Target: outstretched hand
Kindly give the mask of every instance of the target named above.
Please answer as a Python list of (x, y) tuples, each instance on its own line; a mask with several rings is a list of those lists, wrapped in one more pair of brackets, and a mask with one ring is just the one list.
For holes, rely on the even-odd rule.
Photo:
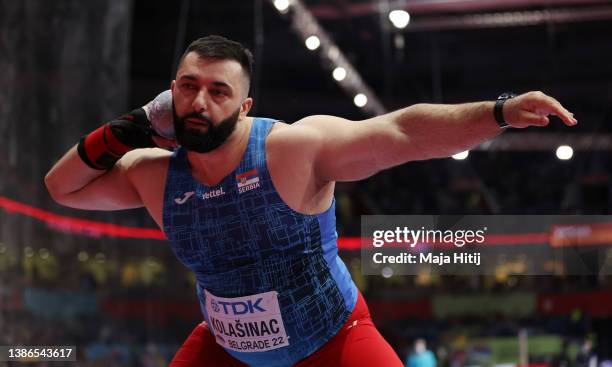
[(503, 113), (505, 121), (512, 127), (517, 128), (525, 128), (531, 126), (547, 126), (550, 122), (548, 115), (554, 115), (558, 117), (568, 126), (572, 126), (576, 125), (577, 121), (572, 113), (565, 108), (555, 99), (539, 91), (534, 91), (523, 94), (506, 101), (503, 107)]

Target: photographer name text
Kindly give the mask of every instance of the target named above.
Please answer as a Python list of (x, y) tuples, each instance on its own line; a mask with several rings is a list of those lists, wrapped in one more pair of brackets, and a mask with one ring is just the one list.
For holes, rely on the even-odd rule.
[(384, 255), (381, 251), (373, 254), (373, 262), (377, 264), (426, 264), (442, 266), (448, 264), (471, 264), (479, 267), (481, 263), (481, 257), (480, 253), (456, 253), (449, 255), (442, 253), (437, 254), (429, 253), (420, 253), (418, 254), (404, 253), (397, 255)]

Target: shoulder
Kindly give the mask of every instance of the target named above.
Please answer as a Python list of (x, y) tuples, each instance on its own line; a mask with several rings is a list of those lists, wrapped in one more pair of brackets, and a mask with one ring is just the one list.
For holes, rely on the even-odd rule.
[(268, 144), (281, 145), (285, 145), (299, 143), (313, 143), (323, 138), (333, 130), (339, 128), (350, 121), (339, 117), (327, 115), (313, 115), (301, 119), (291, 124), (280, 122), (275, 123), (271, 129), (267, 139)]
[(278, 120), (273, 126), (271, 132), (278, 132), (282, 131), (285, 133), (289, 132), (296, 133), (317, 131), (327, 127), (331, 124), (332, 125), (347, 123), (352, 121), (339, 117), (330, 115), (314, 115), (305, 117), (290, 124)]
[(282, 157), (292, 160), (296, 158), (296, 153), (307, 158), (307, 153), (313, 149), (319, 140), (319, 132), (309, 124), (303, 122), (305, 119), (289, 124), (282, 122), (276, 122), (272, 127), (266, 139), (266, 149), (269, 158), (274, 157), (278, 159)]
[(146, 148), (142, 149), (136, 149), (125, 154), (118, 163), (121, 169), (125, 170), (129, 177), (142, 177), (143, 175), (158, 174), (165, 171), (167, 168), (169, 160), (172, 155), (172, 152), (158, 148)]
[(327, 115), (312, 115), (304, 118), (291, 124), (281, 123), (275, 123), (267, 139), (267, 149), (279, 147), (282, 149), (294, 149), (296, 146), (300, 149), (311, 151), (337, 147), (344, 143), (357, 142), (375, 135), (379, 132), (383, 132), (386, 128), (378, 120), (374, 119), (359, 121), (354, 121), (335, 116)]
[(125, 168), (129, 180), (137, 191), (143, 203), (148, 209), (157, 223), (161, 223), (161, 198), (163, 198), (164, 189), (168, 170), (168, 165), (172, 152), (157, 148), (146, 148), (132, 151), (126, 154), (120, 161)]

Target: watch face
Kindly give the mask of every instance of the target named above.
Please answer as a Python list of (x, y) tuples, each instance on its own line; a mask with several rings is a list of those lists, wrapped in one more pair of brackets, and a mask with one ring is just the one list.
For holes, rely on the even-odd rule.
[(517, 96), (517, 94), (511, 92), (507, 92), (502, 94), (497, 98), (500, 99), (508, 99), (513, 98)]

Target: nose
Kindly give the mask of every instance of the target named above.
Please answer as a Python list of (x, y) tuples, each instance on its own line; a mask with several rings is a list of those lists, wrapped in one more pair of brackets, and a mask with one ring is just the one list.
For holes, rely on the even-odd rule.
[(192, 103), (192, 107), (195, 112), (197, 113), (201, 113), (205, 112), (207, 108), (206, 104), (207, 98), (204, 90), (200, 90), (194, 99)]

